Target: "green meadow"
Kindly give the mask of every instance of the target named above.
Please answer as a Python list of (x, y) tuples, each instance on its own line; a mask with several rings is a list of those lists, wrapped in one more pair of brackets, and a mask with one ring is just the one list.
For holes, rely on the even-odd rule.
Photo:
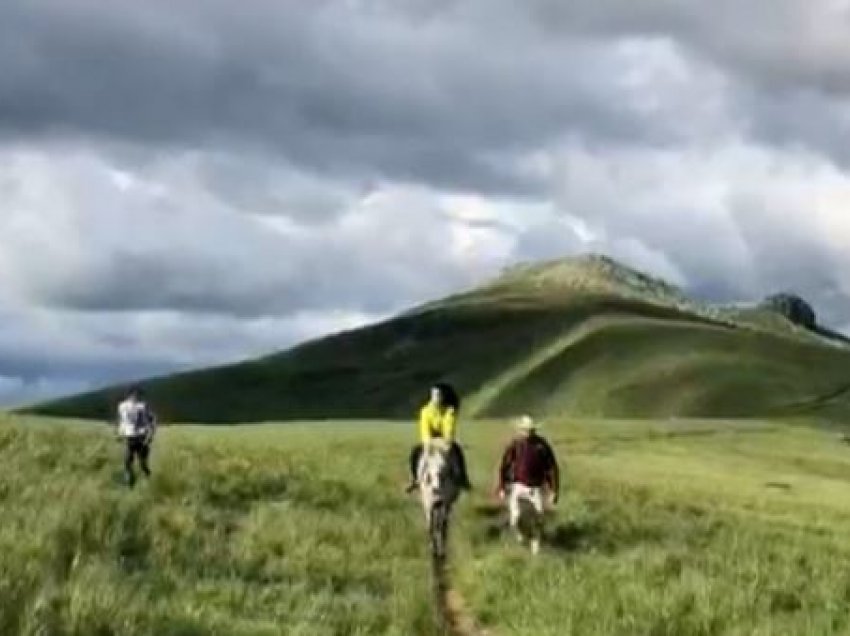
[[(162, 428), (152, 459), (153, 478), (129, 491), (120, 480), (121, 447), (104, 425), (5, 415), (0, 423), (0, 635), (114, 636), (439, 634), (443, 634), (418, 500), (401, 494), (413, 424), (401, 422), (268, 424), (237, 427), (187, 426)], [(547, 521), (547, 542), (540, 556), (533, 558), (502, 529), (503, 515), (490, 495), (495, 462), (511, 431), (504, 420), (464, 421), (462, 431), (477, 491), (458, 505), (452, 522), (448, 579), (481, 629), (492, 635), (845, 634), (850, 627), (850, 448), (831, 430), (790, 422), (746, 420), (673, 420), (617, 421), (552, 419), (544, 429), (561, 457), (565, 474), (563, 500)]]

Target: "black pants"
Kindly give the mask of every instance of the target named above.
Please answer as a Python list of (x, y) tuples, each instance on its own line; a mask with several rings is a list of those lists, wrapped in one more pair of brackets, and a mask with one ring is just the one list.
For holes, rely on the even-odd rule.
[[(467, 488), (471, 488), (464, 452), (458, 443), (452, 442), (449, 449), (448, 459), (456, 474), (462, 487)], [(419, 464), (423, 451), (423, 446), (421, 443), (414, 446), (411, 450), (409, 458), (409, 466), (412, 481), (416, 481)]]
[(142, 471), (145, 476), (150, 476), (151, 472), (148, 465), (148, 460), (150, 453), (150, 445), (146, 436), (126, 437), (126, 444), (124, 460), (125, 478), (130, 486), (134, 485), (135, 481), (135, 474), (133, 470), (133, 460), (137, 457)]

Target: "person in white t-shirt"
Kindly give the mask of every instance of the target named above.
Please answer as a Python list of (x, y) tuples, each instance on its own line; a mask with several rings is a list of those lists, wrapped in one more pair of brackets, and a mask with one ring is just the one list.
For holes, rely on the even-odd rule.
[(142, 472), (146, 477), (150, 477), (151, 473), (148, 463), (151, 447), (157, 428), (157, 418), (145, 400), (141, 389), (134, 387), (129, 390), (126, 397), (117, 407), (117, 418), (118, 434), (125, 442), (124, 468), (126, 482), (132, 488), (136, 481), (133, 466), (134, 459), (138, 458)]

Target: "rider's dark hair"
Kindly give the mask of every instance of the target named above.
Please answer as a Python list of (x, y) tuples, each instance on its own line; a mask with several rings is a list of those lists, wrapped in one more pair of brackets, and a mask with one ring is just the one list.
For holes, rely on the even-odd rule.
[(127, 392), (128, 397), (134, 396), (141, 399), (144, 395), (143, 390), (137, 385), (133, 385), (135, 386), (131, 386)]
[(439, 391), (442, 398), (442, 403), (444, 407), (454, 408), (455, 411), (460, 411), (461, 400), (457, 392), (453, 386), (447, 383), (441, 382), (436, 384), (432, 387)]

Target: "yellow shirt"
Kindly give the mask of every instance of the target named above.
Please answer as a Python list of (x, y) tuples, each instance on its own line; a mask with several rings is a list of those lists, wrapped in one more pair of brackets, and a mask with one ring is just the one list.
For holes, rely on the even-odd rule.
[(423, 444), (435, 437), (440, 437), (447, 441), (453, 441), (456, 427), (456, 413), (454, 408), (440, 409), (434, 402), (430, 402), (421, 409), (419, 423), (420, 437)]

